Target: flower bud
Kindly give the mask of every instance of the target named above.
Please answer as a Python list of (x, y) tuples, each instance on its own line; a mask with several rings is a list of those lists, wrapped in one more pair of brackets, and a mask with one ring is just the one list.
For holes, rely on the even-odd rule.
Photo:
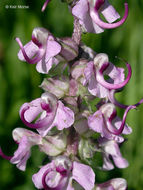
[(67, 94), (68, 93), (69, 85), (67, 80), (61, 80), (49, 78), (46, 79), (45, 78), (40, 86), (43, 90), (47, 91), (53, 94), (59, 99), (64, 97), (66, 93)]
[(39, 146), (41, 151), (46, 153), (47, 155), (52, 156), (56, 156), (63, 152), (65, 150), (67, 143), (67, 137), (65, 133), (62, 132), (57, 135), (53, 136), (48, 136), (48, 135), (42, 139), (42, 145)]

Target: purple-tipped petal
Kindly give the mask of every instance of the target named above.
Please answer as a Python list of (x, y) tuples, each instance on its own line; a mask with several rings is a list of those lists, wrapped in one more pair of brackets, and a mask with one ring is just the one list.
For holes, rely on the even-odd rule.
[(46, 0), (41, 10), (43, 11), (41, 12), (44, 12), (47, 6), (50, 1), (51, 0)]
[(123, 18), (119, 21), (115, 23), (107, 23), (101, 20), (99, 15), (98, 11), (93, 8), (90, 9), (90, 15), (93, 21), (94, 22), (99, 26), (104, 29), (112, 29), (118, 27), (124, 23), (128, 16), (128, 4), (126, 3), (124, 4), (125, 8), (125, 12)]
[(53, 114), (49, 114), (49, 117), (48, 115), (43, 119), (35, 123), (31, 123), (29, 122), (25, 119), (25, 115), (26, 111), (30, 109), (30, 105), (29, 107), (28, 103), (26, 107), (22, 109), (20, 117), (24, 124), (29, 127), (31, 128), (38, 129), (42, 128), (46, 126), (48, 126), (46, 127), (50, 126), (54, 118), (54, 115)]
[(77, 181), (85, 190), (92, 190), (94, 187), (95, 179), (95, 175), (92, 169), (88, 166), (75, 161), (73, 163), (73, 168), (72, 175), (73, 179)]
[(110, 132), (111, 133), (115, 135), (120, 135), (124, 129), (126, 119), (127, 115), (127, 113), (128, 113), (130, 109), (134, 109), (137, 107), (135, 106), (128, 106), (125, 111), (124, 116), (123, 114), (123, 119), (121, 125), (119, 129), (116, 129), (112, 124), (112, 120), (115, 118), (110, 118), (105, 122), (106, 124), (105, 125)]
[(34, 58), (32, 58), (28, 57), (28, 56), (22, 43), (19, 38), (16, 38), (16, 40), (18, 43), (22, 52), (25, 59), (28, 63), (33, 64), (34, 64), (41, 60), (45, 53), (45, 49), (41, 47), (42, 48), (38, 48), (40, 49), (38, 50), (36, 55), (34, 55)]
[(54, 163), (52, 162), (42, 167), (37, 173), (32, 176), (32, 180), (34, 184), (36, 187), (36, 188), (40, 189), (44, 189), (43, 188), (42, 178), (45, 172), (48, 171), (48, 172), (52, 171), (54, 167)]
[[(24, 124), (31, 128), (40, 129), (42, 128), (43, 131), (47, 130), (47, 128), (51, 127), (51, 125), (54, 120), (57, 109), (57, 98), (53, 95), (51, 93), (45, 92), (47, 93), (43, 93), (41, 97), (41, 102), (40, 104), (40, 99), (37, 99), (35, 100), (30, 103), (26, 103), (21, 107), (20, 112), (20, 117)], [(31, 123), (36, 117), (38, 113), (42, 113), (40, 117), (35, 123)], [(26, 113), (28, 111), (29, 114), (32, 115), (32, 120), (29, 118)], [(34, 113), (33, 111), (34, 109)], [(30, 119), (30, 121), (28, 120)]]
[[(35, 55), (36, 55), (39, 49), (37, 45), (34, 44), (36, 43), (34, 43), (31, 41), (27, 43), (24, 47), (24, 49), (28, 57), (31, 58)], [(18, 52), (18, 58), (22, 61), (26, 61), (21, 50)]]
[(131, 68), (130, 64), (126, 63), (126, 64), (128, 70), (128, 74), (125, 80), (122, 82), (118, 84), (113, 84), (106, 82), (103, 76), (103, 72), (102, 74), (103, 70), (101, 69), (105, 66), (103, 64), (103, 67), (99, 70), (96, 70), (96, 78), (99, 83), (104, 87), (108, 89), (112, 89), (110, 90), (114, 89), (118, 89), (124, 87), (129, 81), (130, 80), (132, 71)]

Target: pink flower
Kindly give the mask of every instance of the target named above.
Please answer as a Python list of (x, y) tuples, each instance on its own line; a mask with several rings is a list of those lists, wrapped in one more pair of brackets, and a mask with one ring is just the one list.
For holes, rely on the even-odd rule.
[(63, 133), (62, 132), (56, 135), (51, 136), (47, 136), (44, 138), (43, 138), (38, 134), (26, 129), (21, 128), (17, 128), (13, 130), (13, 138), (18, 145), (18, 149), (15, 151), (13, 156), (7, 156), (3, 153), (1, 149), (0, 150), (0, 156), (4, 158), (5, 159), (9, 160), (12, 164), (16, 164), (17, 168), (23, 171), (25, 171), (27, 161), (31, 155), (31, 148), (36, 145), (39, 147), (40, 151), (44, 152), (46, 155), (51, 156), (56, 156), (65, 151), (67, 144), (67, 136)]
[[(103, 98), (108, 97), (109, 90), (114, 89), (119, 89), (125, 86), (129, 81), (131, 77), (131, 68), (129, 64), (127, 63), (126, 65), (128, 69), (128, 74), (125, 80), (124, 77), (124, 69), (117, 67), (116, 67), (111, 63), (110, 63), (107, 55), (102, 53), (98, 54), (97, 54), (94, 59), (94, 62), (92, 61), (89, 62), (84, 70), (85, 80), (83, 84), (84, 85), (86, 85), (88, 82), (88, 90), (91, 94), (100, 98)], [(104, 79), (104, 75), (106, 75), (110, 78), (107, 80)]]
[(126, 125), (125, 123), (128, 111), (131, 109), (137, 108), (134, 106), (129, 106), (125, 111), (123, 116), (123, 120), (120, 119), (116, 114), (115, 106), (114, 105), (110, 103), (106, 103), (101, 106), (98, 111), (96, 111), (93, 115), (89, 116), (88, 121), (89, 128), (101, 134), (101, 136), (111, 140), (114, 140), (118, 142), (122, 142), (124, 140), (123, 137), (120, 136), (121, 132), (123, 134), (129, 134), (132, 132), (131, 128)]
[[(38, 27), (34, 29), (32, 35), (32, 40), (29, 42), (24, 46), (23, 47), (22, 43), (19, 38), (15, 38), (18, 43), (21, 49), (18, 54), (18, 58), (23, 61), (27, 61), (28, 63), (33, 64), (37, 63), (36, 68), (38, 72), (42, 73), (47, 74), (52, 67), (53, 65), (57, 65), (60, 61), (68, 61), (73, 59), (77, 56), (78, 48), (76, 44), (71, 38), (55, 39), (51, 33), (47, 30), (44, 28), (42, 28)], [(58, 54), (59, 58), (55, 58)]]
[(80, 163), (76, 161), (72, 162), (68, 157), (64, 156), (61, 156), (57, 157), (50, 163), (44, 166), (40, 169), (38, 173), (34, 174), (32, 178), (34, 185), (39, 189), (45, 189), (45, 190), (49, 189), (68, 190), (74, 190), (74, 185), (72, 184), (72, 180), (74, 180), (78, 183), (86, 190), (92, 190), (94, 186), (95, 179), (95, 175), (92, 169), (88, 166)]
[(105, 170), (112, 170), (114, 167), (114, 165), (112, 164), (111, 157), (112, 159), (113, 160), (115, 165), (116, 165), (116, 167), (120, 168), (124, 168), (128, 167), (128, 161), (124, 158), (123, 158), (121, 153), (119, 147), (118, 143), (114, 140), (109, 140), (105, 138), (99, 138), (98, 143), (99, 141), (99, 146), (102, 150), (103, 151), (102, 154), (104, 163), (103, 164), (102, 168)]
[[(122, 19), (119, 21), (115, 23), (112, 23), (115, 21), (120, 18), (120, 16), (116, 11), (113, 6), (109, 4), (108, 0), (94, 0), (96, 1), (90, 0), (78, 0), (76, 4), (72, 9), (72, 14), (79, 19), (79, 21), (84, 30), (84, 31), (89, 32), (96, 33), (100, 33), (104, 31), (104, 29), (109, 29), (118, 27), (124, 23), (127, 18), (128, 14), (128, 5), (129, 4), (125, 3), (125, 13)], [(104, 22), (101, 20), (99, 15), (101, 12), (103, 16), (104, 16), (108, 23)]]
[[(24, 103), (20, 110), (20, 117), (24, 124), (31, 128), (36, 128), (40, 135), (45, 136), (46, 136), (50, 129), (56, 126), (58, 130), (62, 130), (71, 126), (74, 122), (74, 112), (69, 108), (64, 106), (64, 104), (60, 101), (58, 101), (56, 97), (52, 94), (47, 92), (43, 94), (42, 94), (41, 98), (36, 99), (29, 103)], [(32, 121), (36, 119), (36, 118), (40, 113), (41, 115), (38, 120), (37, 119), (35, 123), (31, 123)]]

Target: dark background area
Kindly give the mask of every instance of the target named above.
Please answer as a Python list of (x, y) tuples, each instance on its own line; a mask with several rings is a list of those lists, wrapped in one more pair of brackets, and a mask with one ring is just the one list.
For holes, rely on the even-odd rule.
[[(19, 48), (14, 38), (19, 37), (25, 45), (29, 41), (30, 41), (33, 28), (39, 26), (44, 27), (53, 33), (53, 35), (58, 37), (71, 36), (73, 28), (73, 19), (66, 4), (62, 3), (58, 0), (52, 0), (44, 13), (41, 12), (41, 8), (44, 2), (43, 0), (1, 0), (0, 3), (0, 144), (5, 153), (9, 155), (13, 154), (17, 147), (13, 141), (11, 133), (14, 128), (19, 127), (24, 127), (24, 124), (20, 121), (19, 114), (19, 108), (24, 103), (32, 100), (40, 96), (42, 92), (40, 88), (38, 87), (45, 76), (36, 72), (35, 65), (30, 65), (18, 60), (17, 55)], [(143, 10), (143, 0), (129, 0), (129, 16), (126, 23), (119, 28), (111, 30), (107, 30), (103, 33), (99, 34), (85, 34), (81, 36), (84, 42), (98, 53), (103, 52), (108, 54), (111, 61), (117, 65), (118, 65), (119, 60), (114, 58), (117, 56), (126, 59), (131, 64), (133, 73), (130, 81), (123, 91), (115, 97), (123, 103), (130, 104), (136, 103), (139, 99), (143, 97)], [(143, 190), (143, 109), (143, 105), (136, 110), (133, 110), (129, 112), (127, 119), (128, 124), (132, 127), (133, 133), (127, 137), (128, 139), (121, 148), (123, 155), (129, 162), (129, 167), (125, 169), (115, 169), (109, 172), (102, 172), (96, 171), (96, 181), (100, 182), (117, 177), (124, 177), (128, 182), (129, 190)], [(26, 172), (19, 171), (16, 167), (0, 157), (0, 189), (5, 190), (9, 189), (14, 190), (34, 190), (35, 188), (31, 180), (31, 176), (38, 170), (37, 166), (41, 164), (41, 158), (43, 158), (43, 154), (39, 153), (38, 149), (34, 148), (32, 150), (32, 156), (28, 162)], [(123, 16), (124, 10), (123, 1), (112, 0), (110, 1), (116, 8), (122, 17)], [(28, 5), (30, 9), (6, 9), (4, 5)], [(122, 110), (118, 110), (121, 117), (123, 113)], [(120, 63), (121, 67), (125, 65)]]

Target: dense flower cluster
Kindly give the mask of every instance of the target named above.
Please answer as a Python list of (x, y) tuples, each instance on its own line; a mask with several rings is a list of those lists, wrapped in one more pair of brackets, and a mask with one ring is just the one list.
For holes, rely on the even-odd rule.
[[(121, 178), (115, 178), (101, 184), (98, 184), (95, 179), (96, 170), (112, 170), (115, 166), (119, 168), (127, 168), (128, 162), (122, 155), (119, 147), (124, 141), (124, 135), (130, 134), (133, 130), (126, 123), (126, 118), (129, 111), (134, 109), (142, 103), (143, 99), (133, 105), (125, 105), (118, 102), (115, 98), (114, 94), (122, 90), (124, 86), (128, 83), (131, 77), (131, 67), (129, 63), (125, 63), (128, 72), (126, 77), (124, 68), (117, 67), (109, 61), (108, 55), (101, 53), (97, 53), (82, 43), (80, 42), (82, 32), (90, 32), (99, 33), (106, 29), (115, 28), (123, 24), (128, 15), (128, 4), (125, 2), (125, 13), (122, 19), (114, 23), (120, 16), (113, 7), (107, 0), (81, 0), (67, 1), (70, 10), (74, 17), (74, 31), (72, 37), (62, 38), (55, 38), (47, 29), (38, 27), (33, 30), (31, 41), (24, 46), (19, 38), (15, 38), (21, 48), (18, 54), (18, 58), (31, 64), (36, 64), (36, 68), (39, 73), (47, 74), (40, 87), (44, 90), (44, 93), (36, 99), (22, 105), (19, 112), (21, 120), (26, 126), (35, 130), (35, 132), (27, 129), (19, 128), (14, 129), (13, 134), (13, 139), (18, 145), (18, 149), (15, 151), (13, 156), (6, 156), (0, 148), (0, 155), (14, 164), (23, 172), (26, 168), (26, 164), (31, 154), (31, 147), (36, 146), (49, 157), (50, 162), (40, 168), (38, 172), (32, 176), (32, 181), (37, 189), (54, 190), (77, 190), (81, 189), (90, 190), (125, 190), (127, 186), (126, 180)], [(102, 163), (94, 167), (93, 162), (98, 152), (102, 158)], [(125, 110), (122, 118), (118, 117), (116, 106)], [(102, 21), (99, 15), (101, 12), (108, 23)], [(42, 9), (44, 11), (47, 5), (51, 1), (47, 0)]]

